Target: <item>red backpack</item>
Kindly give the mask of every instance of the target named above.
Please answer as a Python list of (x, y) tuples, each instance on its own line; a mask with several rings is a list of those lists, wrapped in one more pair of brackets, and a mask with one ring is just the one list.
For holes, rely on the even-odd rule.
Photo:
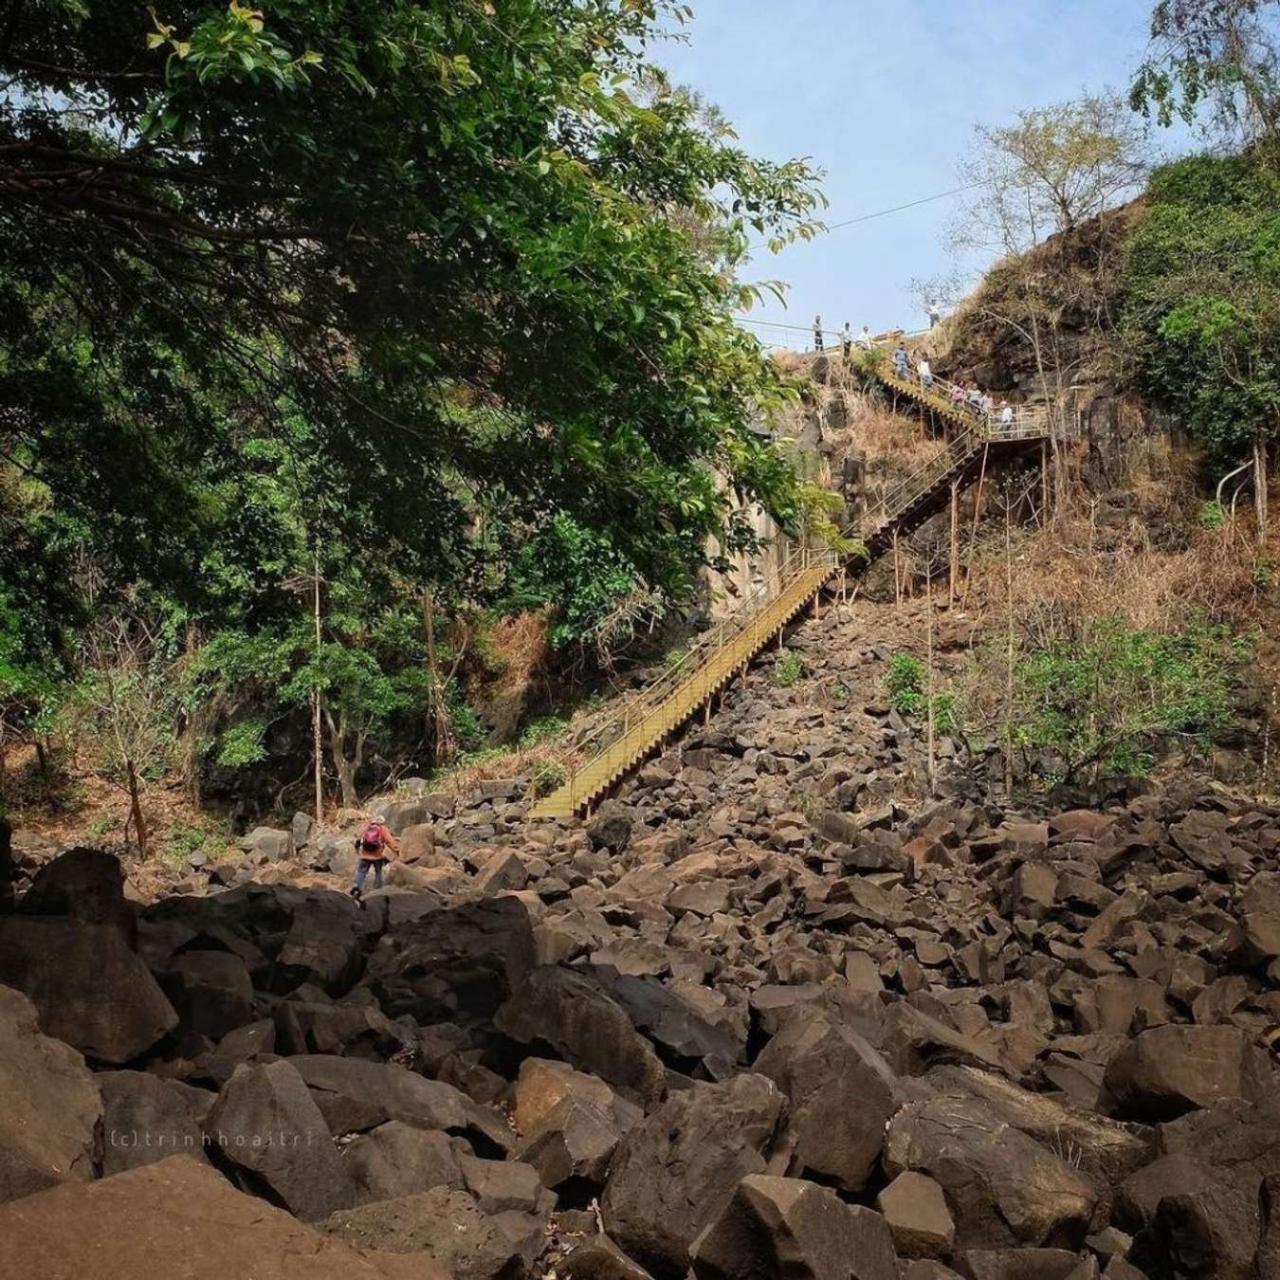
[(384, 845), (384, 836), (382, 827), (376, 823), (370, 823), (366, 828), (360, 839), (360, 846), (363, 851), (372, 853), (381, 851)]

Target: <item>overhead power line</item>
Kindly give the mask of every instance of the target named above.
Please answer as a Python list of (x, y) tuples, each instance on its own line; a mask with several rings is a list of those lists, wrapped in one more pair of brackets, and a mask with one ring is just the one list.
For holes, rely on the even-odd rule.
[(921, 198), (911, 202), (826, 225), (826, 230), (831, 231), (886, 216), (963, 193), (984, 185), (983, 183), (972, 183), (948, 191)]

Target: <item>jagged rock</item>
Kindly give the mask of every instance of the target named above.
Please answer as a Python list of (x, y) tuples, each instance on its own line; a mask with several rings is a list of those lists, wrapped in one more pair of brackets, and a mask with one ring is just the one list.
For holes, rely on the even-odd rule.
[(353, 1245), (401, 1254), (424, 1255), (444, 1269), (453, 1280), (521, 1280), (542, 1249), (545, 1218), (518, 1212), (483, 1215), (468, 1192), (439, 1187), (426, 1192), (368, 1204), (331, 1214), (323, 1229)]
[(389, 1058), (403, 1047), (406, 1039), (405, 1029), (387, 1018), (376, 1005), (344, 1003), (336, 1004), (290, 1000), (277, 1006), (275, 1012), (277, 1051), (284, 1055), (308, 1054), (350, 1056), (376, 1060)]
[(144, 1072), (122, 1071), (100, 1073), (96, 1077), (103, 1098), (102, 1174), (108, 1176), (181, 1154), (204, 1161), (204, 1135), (201, 1122), (215, 1101), (216, 1095)]
[(457, 1141), (441, 1131), (424, 1130), (396, 1121), (390, 1121), (354, 1138), (344, 1150), (343, 1158), (356, 1188), (356, 1204), (362, 1204), (398, 1198), (430, 1190), (437, 1187), (460, 1188), (463, 1184)]
[(824, 1019), (798, 1018), (791, 1019), (758, 1056), (753, 1069), (775, 1081), (791, 1103), (791, 1127), (796, 1137), (796, 1155), (804, 1170), (837, 1181), (846, 1191), (861, 1191), (878, 1165), (887, 1123), (898, 1107), (893, 1074), (877, 1050), (848, 1028)]
[(220, 1087), (229, 1080), (236, 1067), (262, 1055), (272, 1054), (276, 1047), (276, 1027), (274, 1022), (266, 1019), (252, 1022), (228, 1032), (210, 1052), (201, 1056), (194, 1065), (193, 1078), (212, 1081)]
[(885, 1169), (892, 1178), (907, 1170), (926, 1173), (942, 1185), (955, 1215), (959, 1247), (1008, 1247), (1018, 1245), (1077, 1245), (1083, 1238), (1098, 1198), (1094, 1190), (1079, 1174), (1055, 1154), (1000, 1119), (990, 1108), (974, 1100), (945, 1097), (905, 1106), (890, 1123), (886, 1140)]
[(243, 1170), (266, 1185), (296, 1216), (314, 1221), (355, 1202), (356, 1192), (348, 1170), (335, 1149), (329, 1127), (295, 1066), (283, 1060), (268, 1064), (238, 1067), (202, 1124), (214, 1159)]
[(897, 1280), (897, 1262), (889, 1230), (881, 1216), (867, 1209), (844, 1204), (827, 1188), (799, 1179), (754, 1175), (743, 1178), (728, 1204), (694, 1243), (690, 1257), (697, 1280), (768, 1280), (781, 1276), (802, 1280)]
[(296, 811), (291, 821), (290, 828), (291, 843), (294, 850), (299, 850), (307, 846), (310, 840), (314, 825), (314, 821), (311, 815), (301, 811)]
[(406, 1014), (423, 1023), (450, 1019), (460, 1014), (490, 1017), (535, 966), (535, 946), (527, 909), (516, 897), (508, 896), (434, 912), (393, 928), (379, 942), (368, 963), (365, 980), (391, 1018)]
[(253, 1019), (253, 991), (250, 976), (243, 960), (230, 952), (210, 950), (189, 950), (176, 955), (158, 976), (161, 987), (177, 1013), (182, 1032), (206, 1036), (215, 1041)]
[(561, 1270), (568, 1280), (650, 1280), (648, 1273), (621, 1250), (605, 1235), (598, 1235), (575, 1246), (563, 1260)]
[(641, 1117), (638, 1108), (617, 1097), (608, 1084), (594, 1076), (578, 1071), (562, 1061), (527, 1057), (521, 1065), (514, 1089), (514, 1121), (520, 1134), (530, 1134), (566, 1098), (575, 1098), (615, 1117), (619, 1123), (628, 1127)]
[(326, 1055), (303, 1055), (288, 1059), (307, 1085), (333, 1135), (369, 1130), (394, 1119), (420, 1128), (450, 1131), (504, 1149), (512, 1139), (500, 1115), (475, 1103), (452, 1085), (423, 1077), (401, 1066)]
[(1149, 1144), (1127, 1127), (1087, 1111), (1071, 1108), (1056, 1098), (1030, 1092), (1001, 1077), (969, 1067), (938, 1067), (928, 1073), (924, 1081), (939, 1094), (972, 1099), (991, 1109), (992, 1114), (1060, 1156), (1089, 1180), (1101, 1198), (1106, 1198), (1110, 1189), (1149, 1158)]
[(291, 831), (258, 826), (241, 839), (241, 847), (255, 857), (263, 859), (271, 863), (277, 863), (291, 856), (293, 852), (293, 839)]
[(30, 887), (16, 907), (20, 913), (41, 916), (62, 916), (88, 923), (108, 925), (118, 928), (129, 949), (137, 949), (137, 922), (133, 907), (124, 897), (125, 874), (116, 855), (92, 848), (72, 848), (43, 865), (36, 873)]
[[(124, 1277), (179, 1277), (183, 1280), (226, 1280), (230, 1277), (251, 1277), (255, 1280), (401, 1280), (401, 1274), (384, 1270), (375, 1256), (363, 1257), (340, 1241), (322, 1235), (259, 1198), (239, 1192), (210, 1167), (187, 1156), (175, 1156), (85, 1185), (63, 1185), (0, 1207), (0, 1237), (4, 1242), (4, 1266), (9, 1274), (49, 1280), (119, 1280)], [(418, 1271), (419, 1280), (448, 1280), (426, 1262)]]
[(509, 1211), (549, 1214), (556, 1201), (543, 1185), (536, 1169), (520, 1160), (489, 1160), (462, 1153), (458, 1159), (463, 1181), (482, 1213), (497, 1214)]
[(890, 1007), (884, 1016), (882, 1032), (882, 1051), (895, 1072), (901, 1075), (919, 1076), (935, 1064), (955, 1062), (987, 1067), (1003, 1067), (997, 1047), (960, 1033), (904, 1001), (900, 1001)]
[(102, 1099), (81, 1054), (62, 1041), (40, 1034), (35, 1007), (22, 993), (0, 985), (0, 1153), (0, 1203), (28, 1195), (63, 1181), (83, 1181), (94, 1177), (95, 1130), (102, 1114)]
[(523, 1135), (516, 1146), (513, 1155), (535, 1167), (546, 1187), (558, 1188), (573, 1180), (593, 1184), (603, 1184), (612, 1156), (629, 1125), (620, 1124), (615, 1114), (581, 1098), (566, 1096)]
[(1253, 878), (1241, 896), (1239, 907), (1241, 936), (1240, 959), (1247, 964), (1261, 963), (1280, 957), (1280, 873), (1260, 873)]
[[(669, 986), (650, 978), (631, 976), (616, 977), (607, 971), (596, 971), (596, 978), (624, 1010), (632, 1023), (657, 1045), (667, 1063), (688, 1074), (720, 1079), (730, 1075), (745, 1051), (745, 1025), (739, 1038), (729, 1034), (724, 1028), (711, 1022), (683, 998), (678, 983)], [(696, 987), (698, 993), (706, 988)]]
[(940, 1257), (949, 1255), (955, 1239), (955, 1227), (941, 1186), (929, 1176), (906, 1170), (897, 1176), (877, 1197), (877, 1207), (889, 1226), (897, 1252), (907, 1257)]
[(665, 1088), (665, 1072), (651, 1046), (635, 1029), (624, 1011), (593, 979), (559, 966), (546, 966), (533, 971), (496, 1014), (494, 1022), (498, 1029), (522, 1044), (548, 1044), (569, 1061), (599, 1075), (615, 1087), (628, 1092), (647, 1104), (659, 1099)]
[(785, 1115), (786, 1100), (770, 1079), (745, 1073), (719, 1085), (699, 1084), (676, 1094), (625, 1136), (615, 1154), (601, 1206), (606, 1231), (624, 1250), (658, 1276), (683, 1276), (689, 1248), (701, 1230), (717, 1217), (743, 1177), (765, 1171)]
[(24, 992), (35, 1005), (44, 1031), (74, 1046), (91, 1059), (114, 1065), (126, 1064), (147, 1051), (178, 1024), (177, 1014), (142, 961), (128, 948), (119, 930), (113, 926), (51, 917), (6, 916), (0, 919), (0, 971), (8, 984)]
[[(1055, 1248), (1032, 1248), (1028, 1249), (966, 1250), (957, 1259), (961, 1274), (968, 1280), (1068, 1280), (1082, 1264), (1077, 1253)], [(1085, 1280), (1083, 1274), (1075, 1280)]]
[(593, 849), (607, 849), (616, 854), (622, 854), (626, 849), (632, 836), (633, 820), (627, 808), (614, 801), (605, 801), (585, 827)]
[(1149, 1275), (1210, 1276), (1224, 1280), (1254, 1280), (1254, 1262), (1261, 1235), (1257, 1193), (1233, 1179), (1210, 1179), (1201, 1184), (1162, 1196), (1149, 1225), (1136, 1236), (1128, 1258)]
[(1113, 1105), (1113, 1114), (1125, 1118), (1149, 1120), (1172, 1119), (1191, 1110), (1230, 1100), (1258, 1101), (1275, 1088), (1275, 1075), (1265, 1052), (1253, 1045), (1246, 1033), (1236, 1027), (1168, 1025), (1143, 1032), (1121, 1050), (1107, 1066), (1104, 1083)]

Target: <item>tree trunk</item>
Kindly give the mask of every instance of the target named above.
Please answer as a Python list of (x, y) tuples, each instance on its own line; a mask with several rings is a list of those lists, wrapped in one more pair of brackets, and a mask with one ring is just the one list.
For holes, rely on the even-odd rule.
[(331, 749), (339, 781), (343, 807), (352, 810), (359, 808), (359, 799), (356, 787), (356, 764), (345, 756), (339, 745), (334, 744)]
[(435, 636), (435, 608), (433, 595), (428, 592), (422, 596), (422, 609), (427, 650), (427, 661), (429, 684), (428, 734), (432, 744), (433, 763), (438, 767), (450, 763), (454, 755), (455, 746), (443, 684), (440, 675)]
[(126, 758), (126, 768), (131, 817), (135, 830), (139, 851), (145, 857), (148, 852), (148, 842), (149, 838), (140, 800), (140, 784), (134, 761)]
[(1257, 533), (1259, 546), (1265, 546), (1268, 532), (1268, 497), (1267, 446), (1264, 438), (1260, 433), (1255, 440), (1254, 453), (1255, 507), (1257, 518)]
[(932, 574), (930, 569), (926, 572), (927, 612), (926, 639), (927, 652), (926, 661), (927, 761), (927, 778), (930, 797), (936, 793), (935, 716), (934, 687), (933, 608)]
[(357, 774), (361, 761), (362, 747), (358, 746), (355, 754), (348, 756), (345, 749), (348, 736), (346, 715), (342, 715), (336, 721), (329, 708), (325, 707), (324, 716), (328, 726), (330, 753), (338, 777), (343, 808), (355, 810), (360, 806), (356, 783)]
[[(318, 682), (312, 693), (313, 745), (314, 818), (317, 825), (323, 822), (323, 748), (322, 725), (322, 701)], [(315, 649), (318, 658), (322, 647), (320, 547), (318, 538), (314, 549), (313, 572), (313, 614)]]
[(1014, 630), (1013, 585), (1011, 542), (1011, 510), (1006, 506), (1006, 536), (1005, 540), (1006, 566), (1006, 609), (1007, 617), (1006, 678), (1004, 728), (1004, 772), (1006, 796), (1011, 796), (1013, 783), (1012, 740), (1014, 689)]

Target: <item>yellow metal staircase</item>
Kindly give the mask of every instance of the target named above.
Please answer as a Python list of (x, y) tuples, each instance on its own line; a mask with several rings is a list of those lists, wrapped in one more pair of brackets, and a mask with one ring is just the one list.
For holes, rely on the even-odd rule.
[(963, 482), (994, 456), (1019, 452), (1028, 442), (1044, 440), (1049, 432), (1045, 415), (1023, 410), (1009, 420), (995, 423), (966, 405), (959, 405), (895, 374), (877, 369), (874, 375), (897, 392), (910, 397), (959, 429), (940, 455), (893, 487), (869, 510), (860, 527), (845, 530), (846, 538), (859, 538), (867, 553), (845, 558), (834, 551), (799, 546), (790, 553), (773, 581), (747, 596), (734, 616), (703, 633), (680, 659), (649, 684), (620, 702), (606, 719), (573, 744), (564, 784), (532, 805), (529, 817), (566, 818), (588, 809), (687, 720), (748, 667), (751, 660), (818, 596), (833, 576), (848, 563), (861, 567), (891, 547), (894, 536), (911, 532), (948, 500), (952, 486)]

